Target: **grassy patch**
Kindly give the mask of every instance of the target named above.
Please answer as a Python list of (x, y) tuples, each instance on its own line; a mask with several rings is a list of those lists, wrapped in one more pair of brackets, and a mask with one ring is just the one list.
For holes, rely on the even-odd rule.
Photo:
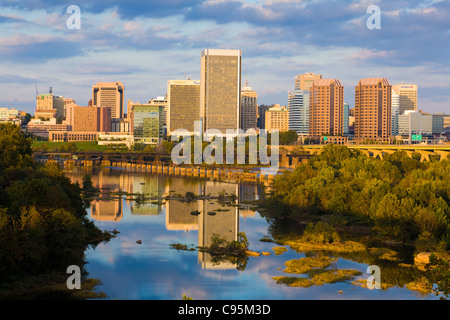
[(354, 279), (355, 275), (356, 276), (362, 275), (360, 271), (349, 269), (337, 269), (333, 270), (322, 270), (318, 271), (313, 274), (308, 278), (303, 278), (292, 276), (281, 276), (273, 277), (277, 284), (283, 284), (292, 287), (307, 287), (324, 285), (326, 283), (328, 284), (348, 281)]
[(423, 276), (415, 281), (414, 281), (405, 285), (406, 288), (412, 291), (418, 292), (422, 294), (426, 295), (432, 292), (433, 288), (432, 283), (431, 284), (427, 278)]
[(304, 274), (318, 268), (326, 268), (328, 267), (337, 260), (326, 256), (319, 256), (317, 257), (306, 257), (287, 261), (285, 264), (287, 268), (283, 271), (286, 273)]
[(274, 247), (272, 250), (274, 251), (276, 255), (280, 255), (288, 250), (286, 247), (277, 246), (279, 247)]
[[(32, 146), (33, 150), (39, 151), (54, 152), (67, 151), (68, 142), (62, 142), (40, 141), (34, 141)], [(107, 151), (105, 150), (111, 149), (106, 145), (98, 145), (96, 141), (87, 141), (83, 142), (73, 142), (76, 147), (76, 151), (81, 152), (87, 152), (91, 151), (96, 152)]]
[(312, 286), (312, 281), (311, 283), (310, 279), (290, 276), (276, 276), (278, 277), (273, 277), (277, 284), (281, 284), (286, 285), (292, 287), (308, 287)]
[(351, 269), (337, 269), (333, 270), (329, 270), (323, 271), (322, 270), (313, 275), (311, 280), (314, 285), (322, 285), (325, 283), (329, 284), (332, 283), (343, 282), (353, 280), (355, 276), (359, 276), (363, 274), (360, 271)]
[[(364, 288), (368, 288), (367, 285), (367, 279), (359, 279), (352, 281), (351, 284), (357, 286)], [(389, 288), (394, 286), (395, 285), (390, 285), (384, 282), (382, 282), (380, 283), (380, 287), (382, 290), (386, 290), (389, 289)]]
[(292, 287), (303, 287), (318, 286), (327, 283), (335, 283), (353, 280), (355, 276), (359, 276), (363, 274), (360, 271), (351, 269), (326, 269), (338, 260), (327, 256), (320, 255), (315, 257), (302, 257), (304, 258), (290, 260), (285, 263), (286, 268), (283, 272), (291, 274), (302, 274), (307, 275), (307, 277), (281, 276), (273, 277), (277, 284), (283, 284)]
[(306, 242), (301, 238), (299, 239), (295, 239), (285, 240), (281, 242), (281, 244), (290, 246), (293, 249), (299, 251), (326, 251), (346, 253), (364, 251), (367, 249), (363, 244), (353, 241), (349, 241), (335, 242), (331, 244), (316, 243)]
[(287, 245), (293, 249), (299, 251), (327, 251), (344, 253), (364, 251), (367, 249), (366, 246), (358, 242), (352, 241), (343, 241), (333, 227), (321, 222), (314, 224), (309, 224), (300, 237), (292, 238), (278, 239), (278, 244)]

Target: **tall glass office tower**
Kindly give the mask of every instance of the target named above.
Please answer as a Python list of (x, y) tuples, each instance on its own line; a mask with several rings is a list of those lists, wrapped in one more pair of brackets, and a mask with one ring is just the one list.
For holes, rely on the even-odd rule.
[(295, 131), (300, 135), (309, 135), (309, 90), (295, 89), (293, 93), (289, 92), (288, 110), (289, 118), (289, 130)]
[(241, 88), (241, 60), (242, 54), (240, 50), (206, 49), (201, 54), (200, 105), (200, 117), (203, 123), (203, 130), (214, 129), (218, 129), (225, 136), (227, 129), (238, 130), (240, 126)]

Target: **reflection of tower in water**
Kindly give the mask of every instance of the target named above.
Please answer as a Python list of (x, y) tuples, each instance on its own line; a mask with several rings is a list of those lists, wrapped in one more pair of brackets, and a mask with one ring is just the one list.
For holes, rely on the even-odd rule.
[[(215, 234), (226, 240), (229, 241), (237, 240), (237, 236), (239, 232), (239, 216), (237, 207), (233, 206), (224, 206), (216, 201), (213, 202), (207, 199), (203, 201), (202, 210), (198, 210), (202, 213), (198, 217), (199, 228), (198, 241), (198, 245), (201, 247), (207, 247), (211, 245), (211, 239)], [(202, 192), (203, 195), (217, 195), (224, 190), (229, 195), (233, 194), (238, 195), (238, 186), (235, 184), (229, 183), (219, 183), (211, 181), (207, 181), (204, 186)], [(210, 254), (199, 251), (198, 256), (198, 260), (204, 269), (231, 269), (236, 268), (236, 264), (226, 261), (221, 262), (218, 264), (212, 263)]]
[(248, 203), (257, 199), (258, 190), (256, 184), (239, 184), (238, 188), (239, 188), (238, 198), (239, 200), (239, 215), (245, 217), (252, 217), (255, 215), (255, 211), (253, 210), (251, 205)]
[[(194, 230), (198, 230), (198, 217), (189, 213), (200, 209), (203, 205), (203, 200), (196, 200), (188, 202), (184, 202), (177, 200), (168, 200), (165, 205), (166, 211), (166, 230), (182, 230), (187, 231)], [(166, 195), (178, 195), (185, 196), (187, 192), (193, 193), (195, 195), (200, 195), (203, 188), (202, 185), (203, 182), (195, 181), (195, 183), (183, 178), (174, 177), (171, 180), (169, 185), (166, 190)]]
[(91, 218), (97, 221), (112, 221), (117, 222), (121, 220), (123, 216), (123, 205), (121, 200), (105, 200), (100, 196), (98, 200), (93, 200), (91, 203)]
[(130, 201), (129, 204), (130, 210), (133, 215), (159, 215), (162, 211), (162, 198), (164, 191), (164, 177), (157, 175), (133, 175), (128, 193), (134, 193), (133, 197), (136, 197), (136, 194), (140, 194), (146, 197), (153, 197), (158, 198), (151, 201), (147, 200), (143, 203), (139, 203), (138, 201)]
[(116, 191), (121, 189), (121, 176), (111, 175), (110, 171), (102, 171), (97, 175), (91, 176), (92, 182), (94, 187), (98, 188), (102, 191), (97, 199), (93, 200), (91, 203), (91, 218), (98, 221), (112, 221), (116, 222), (120, 221), (123, 217), (123, 204), (121, 198), (117, 199), (111, 199), (110, 195), (103, 193), (108, 190), (112, 191)]

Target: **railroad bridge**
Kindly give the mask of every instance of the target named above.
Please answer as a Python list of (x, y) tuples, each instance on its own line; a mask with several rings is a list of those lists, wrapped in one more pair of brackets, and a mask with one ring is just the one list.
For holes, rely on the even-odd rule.
[[(58, 160), (67, 164), (78, 166), (110, 166), (114, 163), (134, 164), (172, 164), (171, 155), (164, 153), (139, 153), (87, 152), (35, 152), (34, 157), (37, 161)], [(348, 145), (348, 149), (359, 150), (367, 156), (382, 159), (387, 154), (391, 154), (402, 149), (410, 158), (417, 157), (422, 162), (434, 160), (435, 161), (442, 161), (450, 159), (450, 145), (429, 145), (425, 146), (421, 145), (401, 145), (397, 146), (387, 145)], [(306, 145), (302, 146), (279, 146), (280, 161), (279, 168), (295, 168), (301, 163), (305, 163), (312, 157), (319, 155), (323, 150), (324, 145)]]
[[(348, 148), (354, 150), (359, 150), (367, 156), (382, 159), (387, 154), (391, 154), (397, 151), (405, 151), (408, 156), (412, 158), (418, 155), (418, 159), (422, 162), (431, 161), (432, 158), (441, 161), (450, 160), (450, 145), (400, 145), (396, 146), (392, 145), (347, 145)], [(287, 160), (286, 157), (295, 157), (294, 153), (302, 153), (305, 157), (319, 155), (323, 150), (324, 145), (305, 145), (303, 146), (280, 146), (281, 162), (287, 164)], [(289, 163), (293, 163), (291, 159)]]

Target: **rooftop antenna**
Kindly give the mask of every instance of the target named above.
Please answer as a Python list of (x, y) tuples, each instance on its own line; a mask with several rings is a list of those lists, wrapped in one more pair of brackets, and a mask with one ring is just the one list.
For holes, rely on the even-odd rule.
[(52, 87), (49, 87), (49, 93), (52, 94)]
[(39, 95), (37, 85), (35, 81), (36, 95), (37, 97)]

